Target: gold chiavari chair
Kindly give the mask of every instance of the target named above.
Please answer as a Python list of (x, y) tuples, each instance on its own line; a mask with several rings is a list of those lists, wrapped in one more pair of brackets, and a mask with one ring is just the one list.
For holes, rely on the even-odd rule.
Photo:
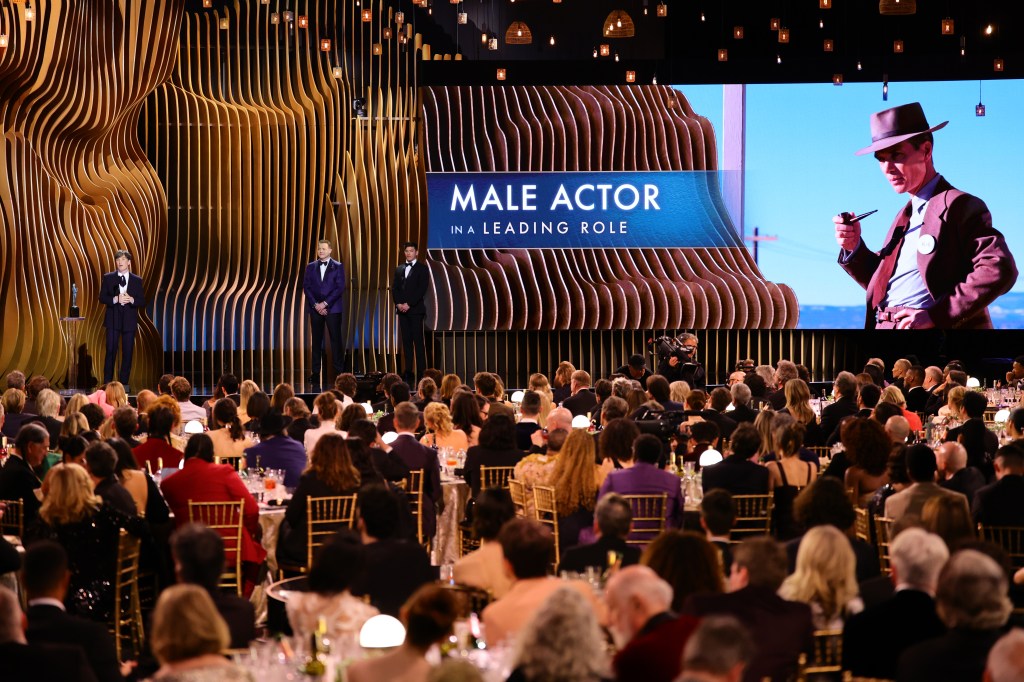
[(189, 521), (202, 523), (219, 533), (224, 541), (227, 567), (218, 585), (223, 589), (233, 589), (240, 597), (243, 591), (242, 562), (242, 547), (244, 528), (244, 500), (221, 502), (197, 502), (189, 499)]
[(839, 673), (842, 669), (842, 629), (834, 630), (819, 630), (814, 632), (810, 656), (804, 652), (800, 656), (797, 677), (798, 682), (806, 682), (812, 679), (820, 679), (816, 676), (831, 673)]
[(1024, 568), (1024, 527), (1008, 526), (988, 526), (978, 523), (978, 535), (980, 539), (1000, 546), (1007, 554), (1015, 570)]
[(23, 538), (24, 532), (24, 524), (23, 501), (19, 499), (14, 500), (0, 500), (0, 505), (3, 505), (4, 509), (2, 516), (0, 516), (0, 534), (7, 535), (16, 536), (19, 540)]
[(307, 555), (305, 565), (277, 563), (282, 579), (286, 572), (305, 573), (311, 569), (314, 555), (317, 549), (342, 528), (354, 528), (357, 494), (350, 495), (317, 497), (307, 498), (307, 512), (306, 535)]
[(865, 508), (855, 507), (855, 536), (867, 543), (871, 544), (871, 519), (869, 511)]
[(509, 488), (509, 481), (514, 474), (514, 466), (506, 467), (496, 467), (480, 466), (481, 486), (481, 490), (489, 488)]
[[(138, 567), (140, 552), (140, 540), (122, 529), (119, 536), (114, 583), (114, 607), (113, 618), (109, 626), (115, 641), (115, 648), (118, 661), (129, 660), (138, 656), (142, 650), (144, 635), (141, 607), (138, 589)], [(126, 642), (130, 645), (132, 654), (130, 657), (121, 656)]]
[(526, 518), (526, 494), (524, 484), (520, 481), (513, 478), (508, 478), (508, 484), (510, 493), (517, 518)]
[(761, 495), (739, 495), (733, 496), (736, 512), (735, 522), (731, 534), (731, 543), (737, 544), (747, 537), (770, 534), (771, 524), (774, 505), (774, 495), (772, 491)]
[(654, 495), (624, 495), (632, 510), (632, 527), (627, 539), (628, 544), (645, 547), (665, 530), (666, 522), (667, 492)]
[(875, 528), (876, 544), (878, 553), (880, 570), (883, 575), (891, 575), (890, 553), (891, 533), (894, 520), (886, 517), (875, 517)]
[(533, 489), (536, 517), (539, 522), (550, 527), (552, 531), (554, 540), (554, 566), (556, 569), (560, 561), (558, 512), (555, 497), (555, 488), (548, 486), (535, 485)]
[(417, 542), (427, 548), (429, 555), (429, 546), (430, 538), (424, 537), (423, 518), (424, 493), (423, 490), (423, 470), (413, 470), (403, 482), (416, 530)]
[(214, 460), (216, 464), (230, 464), (236, 471), (240, 471), (242, 468), (242, 462), (244, 462), (244, 455), (222, 455), (218, 456), (215, 456)]

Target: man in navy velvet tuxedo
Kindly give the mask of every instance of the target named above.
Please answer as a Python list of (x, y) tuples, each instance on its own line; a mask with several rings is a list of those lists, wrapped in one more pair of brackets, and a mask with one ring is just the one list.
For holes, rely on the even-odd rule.
[(121, 349), (121, 362), (118, 375), (119, 381), (126, 386), (129, 384), (135, 336), (138, 328), (138, 311), (145, 306), (144, 291), (141, 277), (131, 272), (132, 256), (127, 250), (118, 250), (115, 254), (116, 271), (103, 274), (99, 294), (99, 301), (106, 306), (104, 325), (106, 329), (106, 356), (104, 366), (104, 384), (113, 381), (114, 366), (119, 344)]
[(329, 332), (334, 370), (339, 374), (344, 372), (345, 344), (342, 329), (342, 316), (344, 308), (343, 294), (346, 286), (345, 268), (341, 262), (332, 258), (332, 247), (328, 240), (319, 240), (317, 247), (317, 259), (306, 266), (304, 276), (303, 287), (311, 320), (313, 342), (312, 371), (308, 381), (315, 384), (320, 384), (325, 324)]

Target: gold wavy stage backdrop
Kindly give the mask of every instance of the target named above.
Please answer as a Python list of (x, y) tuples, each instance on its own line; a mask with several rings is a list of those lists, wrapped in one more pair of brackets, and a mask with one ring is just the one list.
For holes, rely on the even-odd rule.
[[(0, 286), (3, 313), (2, 372), (17, 368), (63, 383), (70, 362), (59, 318), (67, 313), (72, 279), (77, 283), (84, 322), (80, 333), (101, 372), (104, 351), (103, 308), (95, 299), (101, 274), (113, 268), (113, 250), (126, 247), (135, 255), (134, 268), (144, 279), (152, 320), (145, 318), (137, 341), (132, 385), (152, 385), (164, 370), (193, 377), (193, 383), (210, 385), (223, 370), (268, 383), (298, 380), (309, 371), (309, 334), (300, 277), (321, 235), (330, 239), (349, 276), (347, 335), (358, 369), (393, 368), (395, 331), (387, 287), (403, 240), (424, 237), (422, 178), (414, 151), (417, 59), (431, 55), (413, 26), (419, 9), (408, 8), (400, 24), (390, 3), (319, 0), (215, 1), (210, 9), (182, 0), (50, 0), (32, 5), (37, 15), (29, 22), (26, 4), (0, 3), (0, 30), (9, 40), (0, 50), (0, 117), (4, 143), (0, 149), (0, 251), (5, 265)], [(369, 117), (354, 116), (353, 99), (366, 99)]]

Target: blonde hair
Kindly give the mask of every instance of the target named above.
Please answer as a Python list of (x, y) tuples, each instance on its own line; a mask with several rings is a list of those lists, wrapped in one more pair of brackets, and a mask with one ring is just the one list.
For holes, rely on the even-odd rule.
[(76, 393), (70, 397), (65, 408), (65, 418), (71, 415), (79, 413), (83, 406), (89, 403), (87, 395), (83, 393)]
[(810, 392), (806, 383), (800, 378), (788, 380), (785, 385), (784, 392), (786, 399), (786, 408), (795, 419), (802, 424), (807, 424), (815, 420), (815, 415), (809, 404), (810, 397)]
[(559, 363), (554, 376), (554, 383), (560, 387), (565, 386), (570, 384), (572, 375), (576, 370), (573, 364), (567, 361), (564, 361)]
[(495, 402), (504, 402), (505, 398), (505, 386), (503, 381), (499, 375), (495, 373), (491, 373), (495, 381), (495, 390), (493, 395)]
[(441, 398), (445, 400), (451, 400), (456, 390), (462, 383), (461, 378), (455, 374), (450, 373), (443, 376), (441, 381), (439, 390)]
[(848, 539), (841, 531), (830, 525), (821, 525), (813, 528), (806, 533), (800, 543), (797, 555), (795, 572), (784, 581), (779, 592), (783, 598), (808, 604), (817, 603), (821, 608), (827, 621), (841, 615), (846, 605), (859, 594), (856, 572), (856, 559)]
[(40, 517), (52, 526), (73, 523), (81, 521), (100, 508), (103, 499), (93, 493), (93, 484), (85, 468), (77, 464), (68, 463), (53, 467), (51, 474), (48, 478), (49, 488), (39, 512)]
[(760, 436), (761, 444), (758, 450), (760, 454), (765, 455), (774, 451), (773, 421), (776, 413), (770, 409), (760, 411), (754, 421), (754, 425)]
[(905, 398), (901, 390), (897, 387), (892, 385), (885, 388), (881, 393), (880, 402), (886, 402), (895, 404), (903, 408), (906, 405)]
[(66, 416), (62, 423), (59, 435), (60, 439), (77, 436), (82, 433), (89, 430), (88, 422), (85, 416), (81, 412), (76, 412)]
[(151, 636), (151, 648), (159, 663), (177, 662), (210, 654), (220, 654), (230, 644), (230, 634), (227, 626), (204, 588), (192, 584), (179, 584), (166, 588), (160, 595), (154, 612)]
[(424, 413), (424, 420), (427, 428), (433, 431), (436, 436), (446, 437), (452, 433), (454, 427), (449, 409), (442, 403), (431, 403), (426, 406)]
[(42, 389), (36, 397), (36, 411), (39, 416), (44, 417), (55, 417), (59, 414), (61, 400), (59, 395), (54, 391), (50, 389)]
[(123, 383), (114, 381), (107, 384), (105, 390), (105, 395), (107, 404), (114, 408), (128, 405), (127, 395)]
[(251, 380), (246, 380), (241, 383), (239, 391), (240, 404), (239, 408), (244, 411), (251, 396), (260, 390), (258, 384)]
[(7, 414), (21, 413), (24, 408), (26, 402), (26, 398), (24, 393), (18, 389), (14, 388), (10, 388), (5, 391), (0, 399), (0, 403)]
[(691, 388), (686, 381), (678, 380), (670, 383), (670, 400), (674, 402), (684, 403), (691, 390)]
[(966, 388), (961, 386), (954, 386), (949, 392), (947, 396), (947, 405), (958, 412), (963, 409), (963, 404), (966, 393)]
[(556, 505), (560, 515), (571, 515), (580, 507), (591, 511), (595, 508), (597, 487), (595, 443), (592, 435), (586, 429), (573, 429), (566, 439), (560, 451), (547, 484), (555, 488)]

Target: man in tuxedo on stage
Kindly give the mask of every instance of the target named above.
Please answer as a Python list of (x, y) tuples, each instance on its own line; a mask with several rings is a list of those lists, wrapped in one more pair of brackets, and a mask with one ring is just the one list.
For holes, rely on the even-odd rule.
[[(426, 308), (424, 301), (430, 282), (430, 274), (428, 266), (418, 259), (418, 244), (410, 241), (403, 244), (405, 262), (396, 269), (392, 290), (403, 345), (404, 365), (403, 378), (412, 385), (427, 367), (426, 350), (424, 334), (424, 323)], [(413, 368), (413, 357), (415, 353), (415, 372)]]
[(344, 307), (343, 295), (346, 285), (345, 269), (341, 262), (332, 258), (332, 247), (329, 241), (322, 239), (317, 243), (317, 259), (307, 265), (304, 273), (303, 288), (311, 321), (313, 347), (311, 376), (307, 379), (314, 385), (320, 385), (325, 324), (329, 332), (334, 370), (339, 374), (345, 372), (345, 342), (342, 329), (342, 318)]
[(144, 291), (141, 277), (131, 272), (132, 256), (127, 250), (118, 250), (115, 254), (116, 271), (102, 275), (98, 301), (106, 306), (104, 325), (106, 329), (106, 356), (104, 366), (104, 384), (113, 381), (114, 366), (119, 344), (121, 349), (121, 362), (117, 379), (128, 388), (135, 338), (138, 327), (138, 313), (145, 305)]

